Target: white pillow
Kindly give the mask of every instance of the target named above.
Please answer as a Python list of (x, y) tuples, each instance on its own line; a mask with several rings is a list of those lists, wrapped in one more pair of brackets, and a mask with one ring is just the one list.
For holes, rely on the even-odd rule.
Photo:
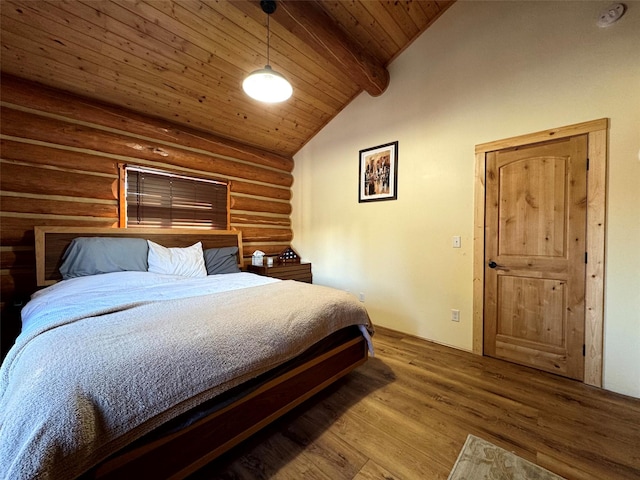
[(148, 257), (148, 271), (153, 273), (179, 275), (189, 277), (206, 277), (207, 273), (203, 255), (202, 244), (203, 243), (199, 242), (189, 247), (183, 248), (168, 248), (151, 241), (147, 240), (149, 246)]

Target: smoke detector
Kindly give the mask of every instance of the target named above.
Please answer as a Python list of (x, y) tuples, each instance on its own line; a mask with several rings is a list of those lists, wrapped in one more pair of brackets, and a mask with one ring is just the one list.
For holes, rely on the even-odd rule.
[(618, 21), (622, 17), (625, 12), (625, 5), (621, 3), (614, 3), (602, 11), (599, 16), (597, 21), (597, 25), (602, 28), (608, 27)]

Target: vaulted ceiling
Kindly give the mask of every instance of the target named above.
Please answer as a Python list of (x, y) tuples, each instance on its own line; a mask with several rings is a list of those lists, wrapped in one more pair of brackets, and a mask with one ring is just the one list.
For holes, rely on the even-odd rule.
[(249, 73), (266, 65), (266, 16), (257, 0), (1, 0), (0, 5), (2, 53), (1, 70), (6, 73), (204, 131), (285, 155), (293, 155), (357, 95), (364, 91), (376, 97), (384, 91), (390, 81), (386, 66), (454, 2), (446, 0), (335, 0), (311, 1), (280, 0), (270, 19), (270, 64), (290, 81), (294, 89), (293, 97), (281, 104), (265, 105), (251, 99), (241, 90), (241, 82)]

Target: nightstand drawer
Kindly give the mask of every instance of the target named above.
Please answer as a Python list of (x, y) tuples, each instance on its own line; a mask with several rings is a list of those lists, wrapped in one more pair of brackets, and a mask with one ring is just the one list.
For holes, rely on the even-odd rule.
[(295, 280), (308, 283), (312, 283), (312, 278), (311, 263), (292, 263), (290, 264), (276, 264), (272, 266), (263, 265), (263, 266), (250, 265), (246, 266), (248, 271), (257, 274), (284, 280)]

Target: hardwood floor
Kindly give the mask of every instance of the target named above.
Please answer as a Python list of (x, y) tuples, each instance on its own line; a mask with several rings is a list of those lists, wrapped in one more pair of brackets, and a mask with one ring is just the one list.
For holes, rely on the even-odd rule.
[(402, 479), (446, 479), (469, 432), (481, 437), (569, 479), (640, 479), (640, 400), (615, 394), (543, 372), (435, 344), (379, 327), (374, 338), (376, 356), (343, 379), (195, 474), (189, 479), (318, 479), (341, 480)]

